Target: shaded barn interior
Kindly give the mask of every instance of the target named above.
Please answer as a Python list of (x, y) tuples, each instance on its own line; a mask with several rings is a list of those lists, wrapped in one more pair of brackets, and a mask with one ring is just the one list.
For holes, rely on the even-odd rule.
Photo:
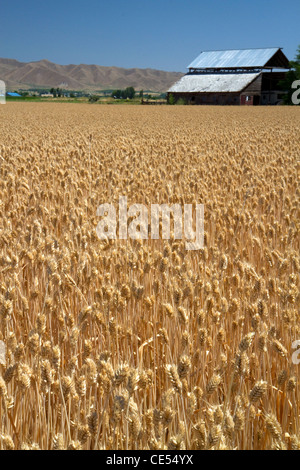
[(220, 105), (276, 105), (282, 102), (283, 92), (280, 88), (279, 83), (285, 77), (286, 71), (289, 67), (289, 61), (280, 48), (269, 48), (267, 49), (250, 49), (244, 50), (210, 51), (202, 52), (188, 67), (188, 73), (185, 75), (168, 90), (168, 100), (172, 96), (175, 102), (181, 100), (187, 104)]

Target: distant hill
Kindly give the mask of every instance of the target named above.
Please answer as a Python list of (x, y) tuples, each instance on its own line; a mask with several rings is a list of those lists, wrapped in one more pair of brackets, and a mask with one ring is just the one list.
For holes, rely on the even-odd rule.
[(49, 88), (56, 87), (67, 88), (71, 90), (79, 90), (92, 91), (108, 89), (121, 89), (132, 86), (137, 90), (148, 90), (160, 92), (165, 92), (173, 84), (184, 75), (179, 72), (169, 72), (151, 69), (150, 68), (144, 69), (134, 68), (128, 69), (116, 67), (110, 67), (95, 65), (87, 65), (83, 64), (77, 65), (59, 65), (46, 60), (42, 60), (35, 62), (24, 63), (13, 59), (8, 59), (0, 58), (0, 79), (5, 81), (7, 89)]

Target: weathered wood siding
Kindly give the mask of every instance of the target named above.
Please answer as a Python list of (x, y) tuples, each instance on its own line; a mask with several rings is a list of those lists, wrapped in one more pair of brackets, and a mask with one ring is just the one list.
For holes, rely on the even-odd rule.
[(178, 102), (180, 99), (186, 102), (186, 104), (197, 105), (239, 105), (240, 103), (239, 97), (239, 93), (204, 93), (172, 93), (175, 99), (175, 102)]

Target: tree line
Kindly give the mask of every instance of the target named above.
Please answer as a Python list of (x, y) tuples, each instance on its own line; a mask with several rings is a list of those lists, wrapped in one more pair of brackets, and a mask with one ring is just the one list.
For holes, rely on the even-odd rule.
[(116, 99), (132, 99), (134, 98), (136, 93), (134, 88), (132, 87), (127, 87), (126, 89), (122, 90), (121, 89), (115, 90), (112, 92), (111, 96)]

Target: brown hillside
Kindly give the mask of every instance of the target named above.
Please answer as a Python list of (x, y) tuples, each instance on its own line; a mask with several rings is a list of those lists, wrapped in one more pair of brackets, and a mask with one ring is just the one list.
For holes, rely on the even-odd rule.
[(108, 67), (96, 65), (88, 65), (84, 64), (76, 65), (72, 64), (68, 65), (60, 65), (44, 60), (27, 63), (18, 62), (17, 60), (0, 58), (0, 79), (6, 82), (7, 89), (18, 88), (24, 89), (32, 87), (57, 87), (62, 86), (74, 90), (88, 90), (92, 91), (104, 89), (121, 88), (132, 86), (138, 90), (142, 89), (160, 92), (164, 92), (184, 74), (179, 72), (167, 72), (148, 68), (144, 69), (133, 68), (127, 69), (116, 67)]

